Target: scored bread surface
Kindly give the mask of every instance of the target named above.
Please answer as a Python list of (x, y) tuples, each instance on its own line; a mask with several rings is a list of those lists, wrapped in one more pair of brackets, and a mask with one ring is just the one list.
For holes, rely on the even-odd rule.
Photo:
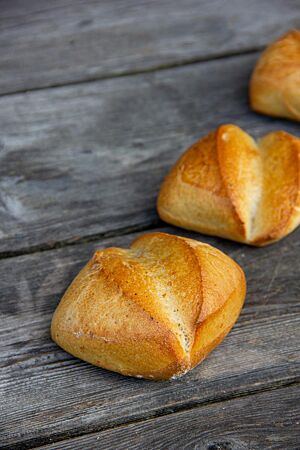
[(183, 154), (163, 182), (158, 198), (157, 206), (160, 217), (167, 222), (187, 229), (218, 236), (258, 246), (269, 244), (283, 237), (294, 230), (300, 223), (300, 140), (284, 131), (271, 132), (256, 142), (236, 125), (221, 125), (217, 130), (197, 142)]
[(183, 374), (197, 364), (221, 341), (231, 328), (239, 315), (245, 296), (245, 277), (239, 266), (230, 258), (211, 246), (188, 239), (162, 233), (150, 233), (138, 238), (129, 249), (111, 248), (97, 251), (93, 257), (75, 279), (66, 292), (55, 313), (52, 321), (51, 332), (53, 340), (71, 354), (98, 366), (128, 375), (153, 379), (165, 379)]
[(263, 52), (256, 65), (250, 81), (250, 102), (253, 109), (258, 112), (273, 116), (283, 117), (300, 121), (300, 30), (291, 30), (272, 44)]

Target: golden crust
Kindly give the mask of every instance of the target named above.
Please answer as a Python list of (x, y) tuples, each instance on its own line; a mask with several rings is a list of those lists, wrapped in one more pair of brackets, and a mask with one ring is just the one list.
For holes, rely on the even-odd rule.
[(97, 251), (92, 259), (77, 276), (66, 292), (56, 310), (52, 320), (51, 331), (52, 339), (65, 350), (74, 355), (95, 365), (127, 375), (152, 379), (165, 379), (181, 375), (199, 363), (224, 337), (230, 330), (237, 318), (244, 301), (246, 287), (244, 274), (240, 267), (230, 258), (211, 246), (196, 241), (162, 233), (151, 233), (142, 236), (134, 241), (129, 250), (114, 248)]
[(267, 245), (282, 238), (294, 230), (300, 224), (300, 140), (286, 132), (280, 131), (270, 133), (256, 143), (250, 136), (238, 127), (233, 125), (222, 125), (216, 130), (200, 140), (184, 153), (164, 180), (159, 193), (157, 205), (158, 213), (163, 220), (174, 225), (207, 234), (215, 235), (257, 246)]
[(270, 45), (263, 53), (257, 63), (253, 72), (250, 83), (250, 104), (255, 111), (269, 115), (283, 117), (300, 121), (300, 31), (296, 30), (292, 30)]

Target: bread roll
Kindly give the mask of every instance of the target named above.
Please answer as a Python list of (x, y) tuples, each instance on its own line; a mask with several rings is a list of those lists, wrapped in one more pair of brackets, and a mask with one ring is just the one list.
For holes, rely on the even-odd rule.
[(188, 229), (211, 235), (215, 235), (258, 246), (269, 244), (282, 238), (295, 229), (300, 223), (300, 163), (300, 140), (284, 131), (271, 132), (257, 142), (235, 125), (224, 125), (197, 142), (182, 155), (164, 181), (159, 194), (157, 207), (160, 217), (167, 222)]
[(256, 111), (269, 115), (283, 117), (300, 121), (300, 32), (297, 30), (292, 30), (270, 45), (261, 56), (256, 65), (250, 83), (250, 101), (252, 108)]
[(93, 257), (77, 276), (66, 292), (56, 310), (52, 321), (51, 332), (53, 340), (69, 353), (93, 364), (126, 375), (151, 379), (165, 379), (182, 375), (203, 360), (211, 350), (219, 344), (232, 327), (238, 316), (244, 301), (246, 285), (243, 271), (232, 259), (213, 247), (196, 241), (162, 233), (151, 233), (142, 236), (135, 240), (129, 249), (113, 248), (96, 251)]

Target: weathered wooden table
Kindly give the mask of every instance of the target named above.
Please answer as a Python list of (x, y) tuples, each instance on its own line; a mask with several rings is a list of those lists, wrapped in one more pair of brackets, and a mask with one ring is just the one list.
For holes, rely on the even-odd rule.
[[(231, 1), (127, 0), (102, 1), (64, 0), (1, 0), (0, 7), (0, 210), (1, 411), (0, 447), (4, 449), (24, 449), (38, 447), (50, 449), (258, 449), (300, 449), (299, 412), (299, 297), (300, 229), (279, 243), (263, 249), (252, 248), (220, 239), (185, 232), (160, 222), (155, 209), (155, 199), (162, 179), (181, 152), (198, 138), (222, 123), (234, 122), (255, 136), (278, 128), (300, 135), (299, 124), (257, 115), (249, 110), (246, 91), (249, 75), (262, 48), (279, 34), (300, 23), (300, 0), (235, 0)], [(248, 295), (242, 315), (231, 333), (205, 362), (177, 381), (152, 382), (128, 378), (92, 366), (70, 356), (52, 343), (49, 334), (51, 316), (64, 290), (96, 248), (113, 245), (125, 246), (139, 233), (156, 228), (209, 242), (231, 255), (245, 270), (248, 281)]]

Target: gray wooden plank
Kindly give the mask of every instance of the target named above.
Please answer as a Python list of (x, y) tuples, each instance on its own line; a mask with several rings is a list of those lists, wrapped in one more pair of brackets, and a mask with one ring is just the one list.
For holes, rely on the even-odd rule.
[(295, 450), (299, 448), (300, 434), (299, 415), (300, 390), (299, 385), (261, 393), (214, 404), (208, 405), (142, 422), (80, 437), (40, 447), (40, 450), (97, 449), (129, 449), (133, 450), (144, 449), (159, 449), (230, 450), (259, 450), (263, 449), (274, 450)]
[(14, 1), (2, 0), (0, 20), (0, 93), (57, 85), (145, 70), (228, 54), (260, 48), (286, 30), (300, 25), (300, 12), (297, 0), (251, 0), (232, 0), (224, 5), (223, 0), (185, 0), (152, 0), (148, 1), (132, 0), (96, 1), (72, 0), (54, 0), (50, 3), (46, 0)]
[(296, 123), (259, 116), (249, 110), (247, 96), (248, 77), (258, 55), (247, 55), (202, 63), (159, 72), (9, 96), (0, 98), (0, 252), (20, 251), (37, 246), (51, 245), (58, 242), (75, 240), (82, 237), (130, 227), (147, 226), (157, 221), (155, 202), (160, 183), (172, 164), (191, 143), (221, 123), (235, 122), (256, 136), (279, 127), (299, 135), (299, 127)]
[(58, 439), (63, 439), (178, 410), (289, 384), (299, 379), (299, 349), (300, 317), (299, 293), (300, 229), (279, 243), (265, 248), (257, 249), (215, 238), (196, 235), (173, 228), (164, 228), (165, 231), (192, 236), (212, 244), (234, 257), (245, 270), (248, 281), (248, 295), (241, 317), (231, 333), (219, 347), (200, 365), (181, 379), (168, 382), (152, 382), (128, 378), (92, 366), (72, 357), (60, 349), (50, 340), (49, 329), (52, 314), (63, 292), (74, 276), (91, 255), (94, 249), (103, 246), (127, 246), (136, 234), (113, 238), (97, 243), (92, 243), (0, 260), (0, 331), (1, 339), (0, 362), (0, 389), (3, 397), (0, 430), (0, 441), (3, 448), (24, 448), (50, 443)]

